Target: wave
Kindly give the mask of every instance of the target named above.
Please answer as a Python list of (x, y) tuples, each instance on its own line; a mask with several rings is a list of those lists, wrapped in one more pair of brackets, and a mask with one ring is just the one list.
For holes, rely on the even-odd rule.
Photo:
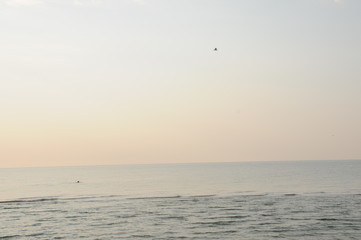
[(56, 201), (59, 199), (57, 198), (40, 198), (36, 199), (37, 198), (33, 199), (18, 199), (12, 200), (0, 201), (0, 204), (11, 203), (30, 203), (37, 202), (52, 201)]
[(128, 198), (126, 199), (135, 200), (150, 199), (150, 200), (153, 199), (168, 199), (181, 198), (181, 196), (180, 195), (177, 195), (173, 196), (161, 196), (157, 197), (159, 196), (147, 197), (134, 197)]
[(43, 233), (32, 233), (34, 234), (23, 235), (25, 236), (19, 235), (14, 235), (0, 236), (0, 239), (9, 239), (16, 238), (18, 239), (20, 237), (35, 237), (40, 236), (45, 234)]
[(296, 196), (298, 194), (290, 193), (288, 194), (284, 194), (284, 196)]
[(233, 220), (225, 220), (223, 221), (214, 221), (206, 222), (208, 221), (202, 222), (196, 222), (193, 224), (197, 225), (201, 225), (216, 226), (231, 225), (237, 223), (239, 223), (239, 221)]
[(9, 235), (5, 236), (0, 236), (0, 239), (8, 239), (22, 237), (19, 235)]
[(125, 196), (123, 195), (84, 195), (86, 196), (82, 196), (72, 197), (62, 198), (62, 200), (77, 200), (94, 199), (102, 199), (117, 198)]
[[(123, 199), (132, 200), (146, 200), (169, 199), (181, 199), (185, 201), (200, 199), (204, 198), (209, 199), (216, 197), (225, 198), (232, 198), (234, 202), (243, 202), (253, 198), (274, 197), (287, 197), (302, 196), (306, 197), (311, 196), (316, 196), (320, 194), (327, 195), (326, 193), (303, 193), (299, 194), (293, 193), (277, 193), (249, 194), (219, 195), (215, 194), (193, 195), (180, 195), (158, 196), (150, 196), (134, 197), (123, 195), (92, 195), (70, 196), (47, 196), (37, 197), (21, 198), (6, 200), (0, 200), (0, 204), (12, 204), (49, 202), (70, 201), (115, 201)], [(341, 194), (344, 195), (348, 195), (357, 197), (361, 196), (360, 192), (355, 194)], [(265, 203), (265, 205), (274, 205), (271, 201), (270, 203)]]
[(193, 195), (188, 197), (196, 198), (200, 198), (213, 197), (218, 196), (215, 194), (210, 194), (206, 195)]
[(59, 201), (73, 201), (80, 200), (103, 199), (118, 198), (124, 196), (122, 195), (85, 195), (83, 196), (66, 197), (54, 196), (38, 197), (20, 198), (8, 200), (2, 200), (1, 199), (0, 204), (17, 203), (32, 203), (36, 202)]
[(269, 195), (266, 193), (264, 194), (247, 194), (237, 195), (240, 197), (263, 197)]
[(323, 221), (337, 221), (340, 219), (332, 218), (320, 218), (316, 220)]

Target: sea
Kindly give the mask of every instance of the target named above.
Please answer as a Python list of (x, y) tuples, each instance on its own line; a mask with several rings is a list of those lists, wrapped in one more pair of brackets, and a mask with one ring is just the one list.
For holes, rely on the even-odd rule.
[(294, 240), (361, 240), (361, 161), (312, 161), (266, 162), (209, 163), (99, 166), (24, 168), (0, 169), (0, 239), (85, 239), (89, 240), (104, 239), (222, 239), (259, 240), (281, 239)]

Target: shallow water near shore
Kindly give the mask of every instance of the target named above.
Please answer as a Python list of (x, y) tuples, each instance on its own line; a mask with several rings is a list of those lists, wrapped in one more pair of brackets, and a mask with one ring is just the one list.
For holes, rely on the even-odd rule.
[(132, 165), (7, 169), (0, 169), (0, 239), (265, 239), (360, 239), (361, 232), (361, 161), (309, 161), (305, 162), (276, 162), (212, 163), (159, 165)]

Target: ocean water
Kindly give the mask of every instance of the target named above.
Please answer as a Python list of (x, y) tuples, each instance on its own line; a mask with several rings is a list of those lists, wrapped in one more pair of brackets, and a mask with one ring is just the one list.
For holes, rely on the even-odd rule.
[(361, 240), (361, 161), (305, 161), (299, 162), (215, 163), (160, 165), (136, 165), (34, 168), (0, 169), (0, 239), (166, 239), (247, 239), (258, 240), (281, 239), (297, 240), (316, 239), (320, 240), (345, 239)]

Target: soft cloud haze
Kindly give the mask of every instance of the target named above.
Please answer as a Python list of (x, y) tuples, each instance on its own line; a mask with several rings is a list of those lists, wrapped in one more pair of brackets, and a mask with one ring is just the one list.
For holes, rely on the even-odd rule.
[(99, 6), (103, 4), (105, 0), (0, 0), (0, 2), (4, 3), (5, 5), (12, 6), (18, 6), (16, 7), (22, 6), (22, 7), (38, 5), (47, 5), (66, 4), (78, 6)]
[(68, 0), (64, 1), (4, 0), (0, 2), (0, 167), (141, 163), (292, 160), (361, 159), (361, 123), (360, 67), (361, 57), (360, 0), (350, 0), (341, 2), (317, 0), (297, 1), (282, 0), (278, 1), (259, 0), (251, 1), (229, 0), (150, 0), (146, 1), (124, 0)]
[(1, 2), (7, 5), (12, 6), (28, 6), (35, 5), (43, 3), (43, 1), (41, 0), (1, 0)]

